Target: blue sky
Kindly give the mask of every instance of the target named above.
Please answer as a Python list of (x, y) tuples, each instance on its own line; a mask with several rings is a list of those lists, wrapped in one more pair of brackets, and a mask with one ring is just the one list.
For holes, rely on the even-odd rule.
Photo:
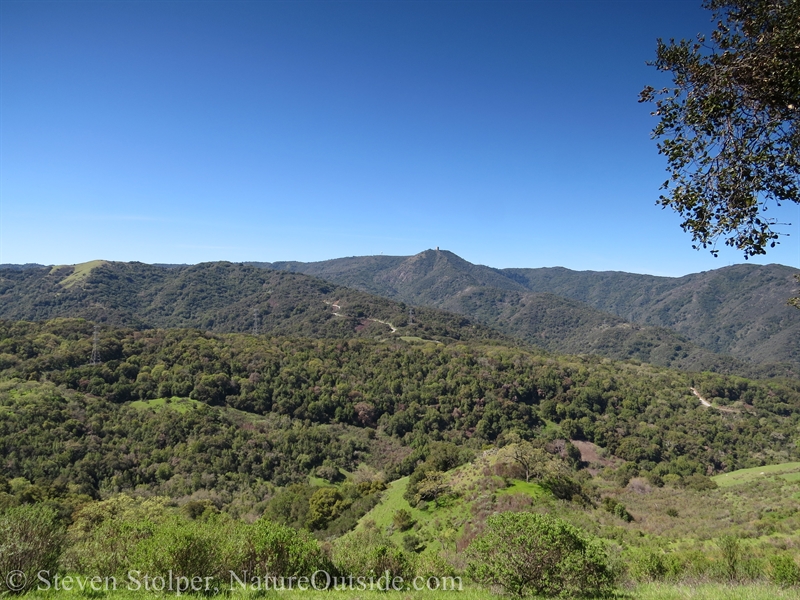
[[(643, 85), (665, 82), (645, 61), (653, 57), (656, 37), (688, 37), (710, 28), (709, 16), (698, 1), (585, 1), (547, 2), (229, 2), (1, 2), (0, 29), (0, 263), (72, 264), (97, 258), (162, 262), (314, 260), (368, 254), (410, 255), (438, 245), (474, 262), (499, 267), (555, 266), (677, 275), (744, 262), (738, 251), (723, 251), (718, 259), (691, 249), (691, 238), (680, 230), (678, 217), (655, 206), (666, 165), (648, 134), (656, 121), (636, 99)], [(800, 207), (792, 205), (772, 213), (791, 224), (780, 246), (759, 261), (800, 266)]]

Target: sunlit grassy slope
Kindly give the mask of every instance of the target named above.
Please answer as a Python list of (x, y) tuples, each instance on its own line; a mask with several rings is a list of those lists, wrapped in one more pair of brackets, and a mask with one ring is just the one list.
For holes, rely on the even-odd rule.
[[(402, 547), (405, 535), (414, 535), (427, 545), (429, 550), (438, 551), (443, 548), (454, 549), (455, 540), (462, 536), (467, 526), (475, 523), (483, 505), (494, 505), (495, 497), (518, 494), (522, 497), (534, 499), (553, 496), (540, 485), (511, 479), (510, 485), (500, 477), (487, 474), (487, 468), (494, 463), (495, 457), (488, 453), (473, 462), (447, 472), (446, 481), (453, 493), (442, 498), (436, 502), (424, 503), (412, 507), (404, 497), (408, 486), (409, 478), (405, 477), (392, 482), (384, 493), (381, 502), (360, 520), (358, 526), (374, 525), (388, 534), (395, 543)], [(410, 530), (402, 532), (393, 527), (393, 516), (401, 509), (408, 511), (416, 523)]]
[(131, 401), (130, 406), (140, 409), (150, 408), (157, 412), (166, 408), (176, 411), (180, 413), (184, 413), (198, 406), (203, 406), (202, 402), (186, 398), (172, 397), (174, 398), (161, 398), (150, 400)]
[(800, 462), (792, 462), (782, 464), (770, 465), (739, 470), (718, 475), (712, 478), (720, 487), (727, 487), (747, 483), (761, 479), (770, 478), (778, 478), (790, 481), (800, 481)]
[[(102, 265), (107, 263), (107, 261), (101, 260), (94, 260), (83, 263), (77, 264), (73, 266), (74, 269), (72, 273), (59, 282), (62, 287), (67, 289), (84, 280), (91, 274), (92, 270)], [(54, 267), (52, 272), (62, 267)]]

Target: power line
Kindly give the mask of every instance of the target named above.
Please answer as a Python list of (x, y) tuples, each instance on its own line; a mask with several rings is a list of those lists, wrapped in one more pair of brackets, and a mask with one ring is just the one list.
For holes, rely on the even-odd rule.
[(99, 337), (99, 325), (95, 323), (93, 334), (93, 347), (90, 361), (90, 365), (95, 366), (101, 363), (98, 345)]

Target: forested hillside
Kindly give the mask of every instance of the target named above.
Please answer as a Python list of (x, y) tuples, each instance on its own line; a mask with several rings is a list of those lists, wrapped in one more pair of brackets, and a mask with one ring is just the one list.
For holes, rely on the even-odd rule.
[(193, 327), (216, 332), (251, 332), (256, 324), (261, 332), (312, 337), (346, 337), (400, 335), (458, 339), (503, 338), (501, 334), (462, 316), (424, 307), (416, 309), (413, 322), (409, 324), (409, 308), (401, 303), (302, 275), (261, 269), (251, 266), (223, 262), (184, 266), (158, 266), (136, 263), (94, 262), (71, 266), (0, 270), (0, 318), (11, 319), (42, 320), (58, 317), (81, 317), (111, 324), (138, 327)]
[[(796, 436), (800, 415), (800, 389), (796, 380), (761, 382), (710, 374), (694, 375), (632, 363), (614, 363), (593, 358), (557, 358), (524, 350), (468, 343), (428, 344), (366, 340), (312, 340), (203, 333), (195, 330), (147, 330), (103, 328), (99, 342), (100, 365), (88, 365), (92, 347), (92, 323), (80, 320), (57, 320), (39, 324), (3, 322), (0, 326), (0, 373), (3, 383), (2, 451), (8, 476), (52, 483), (58, 479), (92, 489), (129, 489), (141, 484), (170, 488), (170, 494), (189, 493), (198, 486), (218, 487), (219, 478), (289, 482), (327, 461), (350, 470), (373, 454), (388, 472), (403, 473), (403, 456), (431, 441), (445, 440), (474, 447), (499, 442), (513, 434), (529, 439), (551, 423), (568, 439), (590, 441), (630, 463), (629, 472), (703, 474), (799, 458)], [(173, 397), (191, 399), (195, 404), (174, 405), (185, 417), (167, 411), (153, 421), (147, 406), (131, 403)], [(690, 390), (692, 385), (720, 409), (704, 408)], [(247, 428), (233, 427), (234, 415), (246, 415)]]
[[(749, 506), (733, 502), (710, 477), (737, 469), (799, 460), (800, 384), (797, 380), (753, 380), (707, 373), (693, 375), (632, 361), (615, 362), (595, 356), (559, 356), (477, 340), (434, 342), (411, 337), (328, 339), (211, 333), (188, 328), (141, 330), (103, 325), (98, 330), (96, 365), (92, 364), (94, 323), (79, 319), (57, 319), (43, 322), (0, 321), (0, 536), (13, 553), (22, 547), (9, 532), (19, 532), (51, 554), (26, 554), (21, 566), (33, 575), (45, 564), (52, 572), (126, 574), (130, 568), (157, 575), (203, 573), (221, 585), (232, 570), (264, 569), (287, 576), (321, 568), (352, 575), (453, 573), (484, 581), (462, 560), (466, 549), (474, 553), (501, 513), (515, 525), (547, 514), (549, 526), (570, 527), (576, 536), (600, 536), (626, 558), (608, 564), (605, 552), (595, 555), (608, 570), (607, 585), (624, 575), (638, 582), (665, 577), (667, 559), (679, 575), (724, 580), (714, 548), (699, 558), (696, 549), (719, 530), (758, 538), (757, 555), (735, 572), (750, 580), (766, 577), (784, 583), (772, 566), (792, 560), (786, 546), (795, 543), (797, 511), (783, 496), (796, 493), (794, 463), (744, 490)], [(662, 558), (660, 547), (677, 540), (683, 545)], [(722, 510), (726, 516), (721, 526), (712, 517)], [(781, 545), (770, 542), (772, 533), (783, 535)]]
[(791, 365), (758, 365), (715, 353), (692, 342), (688, 338), (664, 327), (641, 326), (611, 314), (594, 309), (583, 303), (546, 293), (523, 293), (492, 288), (471, 288), (441, 303), (450, 311), (469, 315), (480, 322), (488, 323), (500, 331), (539, 347), (560, 353), (593, 354), (618, 359), (635, 359), (652, 364), (694, 371), (709, 370), (753, 376), (777, 375), (792, 376), (799, 371)]
[(578, 272), (565, 269), (512, 269), (504, 270), (531, 291), (547, 292), (584, 302), (600, 310), (609, 312), (636, 323), (673, 329), (700, 345), (714, 351), (763, 362), (777, 359), (797, 363), (800, 359), (800, 312), (786, 305), (788, 298), (796, 294), (797, 283), (794, 277), (800, 270), (782, 265), (749, 265), (741, 264), (677, 278), (669, 278), (614, 272)]
[(153, 265), (99, 261), (64, 267), (27, 266), (0, 270), (0, 318), (38, 320), (60, 317), (79, 317), (133, 327), (194, 327), (217, 332), (247, 332), (257, 326), (261, 332), (318, 337), (412, 336), (427, 339), (515, 339), (555, 352), (596, 354), (615, 359), (631, 359), (693, 371), (708, 370), (750, 376), (797, 376), (800, 372), (800, 312), (785, 304), (792, 291), (794, 270), (788, 267), (742, 265), (675, 279), (623, 273), (574, 272), (564, 269), (496, 269), (472, 264), (447, 251), (430, 250), (411, 257), (358, 257), (314, 263), (206, 263), (198, 265)]
[[(753, 365), (784, 363), (765, 371), (796, 375), (800, 362), (800, 312), (785, 304), (795, 294), (797, 269), (778, 265), (738, 265), (713, 271), (672, 278), (616, 272), (579, 272), (561, 268), (519, 269), (498, 269), (472, 264), (447, 251), (428, 250), (412, 257), (354, 257), (311, 263), (258, 263), (273, 268), (311, 274), (320, 278), (414, 304), (432, 306), (462, 313), (524, 340), (560, 352), (594, 352), (614, 358), (636, 358), (657, 364), (693, 369), (711, 368), (757, 373)], [(743, 365), (709, 353), (729, 355), (752, 366)], [(610, 333), (607, 326), (621, 324), (624, 319), (628, 324)], [(537, 323), (535, 314), (549, 315)]]

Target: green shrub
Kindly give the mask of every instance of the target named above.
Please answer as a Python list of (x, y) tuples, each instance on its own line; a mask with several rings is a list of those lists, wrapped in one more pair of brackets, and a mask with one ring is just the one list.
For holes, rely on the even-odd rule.
[(375, 528), (365, 528), (353, 532), (337, 540), (334, 544), (332, 554), (333, 561), (337, 570), (345, 576), (362, 577), (380, 577), (388, 570), (392, 577), (397, 576), (407, 578), (413, 574), (413, 563), (409, 556), (394, 545), (390, 539), (382, 534)]
[(149, 499), (135, 498), (125, 495), (119, 495), (104, 501), (88, 503), (75, 512), (72, 523), (67, 532), (68, 546), (64, 553), (63, 564), (69, 570), (106, 576), (122, 574), (132, 567), (131, 561), (137, 544), (143, 540), (152, 536), (158, 524), (169, 518), (168, 499), (159, 497)]
[(402, 532), (406, 531), (412, 527), (413, 527), (416, 522), (409, 511), (404, 509), (398, 509), (393, 516), (393, 524), (396, 529)]
[(610, 593), (613, 588), (615, 578), (604, 550), (598, 541), (563, 520), (547, 515), (507, 512), (491, 516), (487, 521), (486, 529), (467, 549), (468, 575), (477, 582), (499, 586), (515, 596), (540, 595), (552, 595), (595, 596)]
[(652, 485), (658, 487), (663, 487), (665, 483), (663, 479), (659, 474), (653, 472), (649, 472), (646, 476), (647, 481)]
[(665, 486), (674, 487), (680, 487), (682, 483), (682, 477), (676, 474), (668, 473), (661, 477), (662, 481)]
[(741, 556), (741, 546), (738, 538), (734, 536), (728, 535), (719, 539), (717, 543), (721, 553), (724, 576), (733, 581), (738, 578), (738, 569)]
[(687, 488), (696, 491), (704, 491), (716, 489), (718, 486), (715, 481), (710, 478), (703, 475), (693, 474), (682, 478), (683, 485)]
[(64, 563), (68, 568), (85, 573), (94, 573), (104, 576), (114, 575), (127, 572), (132, 566), (131, 560), (135, 549), (139, 542), (152, 536), (156, 526), (150, 521), (109, 520), (97, 526), (89, 535), (69, 546), (65, 553)]
[(648, 548), (637, 552), (633, 555), (629, 563), (629, 575), (636, 581), (660, 581), (664, 579), (667, 574), (668, 570), (664, 555), (658, 550)]
[(763, 560), (761, 558), (754, 556), (748, 556), (741, 559), (738, 564), (738, 578), (742, 581), (756, 581), (761, 580), (765, 572)]
[(246, 573), (248, 577), (256, 576), (261, 577), (267, 576), (284, 577), (305, 575), (309, 576), (319, 569), (330, 571), (330, 563), (320, 547), (319, 543), (305, 531), (299, 531), (263, 518), (251, 525), (237, 524), (235, 534), (228, 536), (232, 540), (228, 546), (226, 563), (228, 568), (241, 576)]
[(188, 502), (181, 507), (181, 512), (190, 519), (204, 519), (219, 513), (219, 509), (211, 501), (206, 499), (207, 500), (192, 500)]
[(268, 502), (263, 515), (271, 521), (298, 528), (306, 526), (308, 517), (310, 499), (319, 488), (303, 484), (292, 484), (283, 488), (278, 489), (275, 494)]
[(446, 495), (451, 492), (451, 488), (446, 482), (446, 476), (444, 472), (432, 470), (427, 471), (423, 470), (424, 464), (411, 475), (404, 497), (412, 506), (418, 507), (423, 503), (436, 501), (441, 497)]
[[(663, 563), (665, 570), (664, 579), (672, 581), (677, 581), (686, 577), (688, 573), (692, 572), (698, 568), (702, 568), (702, 565), (696, 565), (696, 556), (690, 552), (670, 552), (663, 555)], [(702, 558), (702, 553), (699, 554)]]
[(549, 490), (556, 498), (563, 500), (569, 500), (578, 503), (583, 503), (583, 490), (581, 485), (573, 478), (562, 473), (549, 473), (541, 479), (542, 486)]
[(419, 553), (425, 549), (425, 543), (416, 535), (412, 533), (406, 534), (403, 538), (403, 547), (407, 552), (412, 553)]
[(327, 464), (323, 464), (322, 466), (318, 467), (315, 472), (316, 476), (328, 481), (330, 483), (336, 483), (344, 480), (346, 478), (337, 467)]
[(603, 497), (602, 504), (604, 510), (613, 514), (619, 518), (627, 522), (633, 521), (633, 517), (627, 510), (622, 503), (611, 497)]
[(694, 549), (688, 549), (665, 552), (660, 549), (646, 547), (633, 550), (626, 554), (627, 560), (628, 574), (631, 579), (638, 582), (695, 580), (707, 578), (714, 575), (715, 567), (721, 563), (711, 561), (702, 550)]
[(788, 554), (779, 554), (772, 557), (770, 561), (770, 578), (775, 584), (788, 587), (793, 586), (800, 585), (800, 569), (792, 556)]
[(358, 498), (335, 519), (329, 523), (326, 529), (317, 531), (314, 535), (319, 539), (337, 538), (354, 529), (361, 517), (367, 513), (380, 502), (380, 494), (374, 493), (370, 495)]
[[(49, 571), (53, 576), (57, 571), (64, 539), (64, 529), (58, 521), (56, 512), (48, 506), (38, 504), (13, 507), (0, 515), (0, 574), (0, 596), (10, 592), (19, 592), (30, 589), (37, 580), (35, 574), (41, 570)], [(6, 579), (12, 571), (21, 571), (25, 576), (20, 575), (18, 579)]]
[(680, 570), (675, 571), (675, 575), (682, 575), (696, 579), (706, 577), (713, 569), (714, 564), (704, 551), (697, 549), (686, 550), (676, 554), (681, 565)]
[(350, 503), (342, 495), (338, 489), (331, 487), (318, 488), (309, 499), (309, 507), (307, 519), (307, 526), (312, 530), (318, 530), (325, 529), (327, 525), (341, 515), (344, 510), (349, 507)]
[(155, 528), (151, 536), (141, 541), (136, 547), (130, 567), (151, 577), (178, 578), (211, 577), (218, 582), (227, 580), (228, 565), (226, 547), (234, 524), (222, 516), (206, 520), (188, 521), (180, 517), (175, 517)]

